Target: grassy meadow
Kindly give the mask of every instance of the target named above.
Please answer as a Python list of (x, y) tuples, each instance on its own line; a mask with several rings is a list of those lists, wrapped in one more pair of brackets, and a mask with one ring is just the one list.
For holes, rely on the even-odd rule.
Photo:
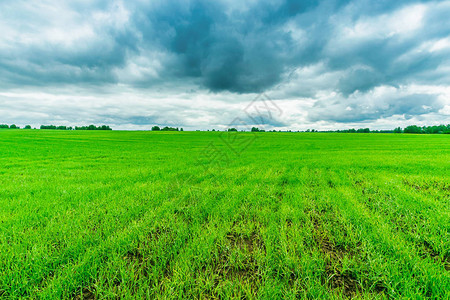
[(198, 132), (55, 131), (49, 130), (2, 130), (0, 135), (0, 298), (65, 299), (182, 299), (225, 298), (266, 299), (293, 298), (338, 299), (351, 297), (366, 299), (450, 299), (450, 135), (295, 133), (248, 133)]

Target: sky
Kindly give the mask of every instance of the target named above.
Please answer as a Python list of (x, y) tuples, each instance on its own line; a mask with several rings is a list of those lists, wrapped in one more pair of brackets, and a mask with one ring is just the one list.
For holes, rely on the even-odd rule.
[[(235, 124), (237, 120), (246, 126), (256, 125), (267, 130), (300, 130), (313, 129), (326, 130), (351, 128), (392, 129), (398, 126), (449, 124), (450, 117), (450, 1), (354, 0), (345, 1), (239, 0), (192, 1), (186, 0), (142, 1), (75, 0), (47, 1), (1, 0), (0, 5), (0, 123), (38, 126), (42, 124), (67, 125), (108, 124), (114, 129), (145, 130), (155, 125), (181, 127), (187, 130), (225, 129)], [(247, 111), (270, 106), (264, 121), (255, 120)]]

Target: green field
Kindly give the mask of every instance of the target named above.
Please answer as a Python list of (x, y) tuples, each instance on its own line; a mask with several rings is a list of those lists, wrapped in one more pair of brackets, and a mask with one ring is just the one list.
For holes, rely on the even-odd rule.
[(450, 299), (450, 135), (299, 133), (240, 133), (232, 137), (223, 132), (161, 132), (2, 130), (0, 136), (0, 298), (80, 299), (153, 298), (268, 298), (393, 298), (412, 299), (428, 298)]

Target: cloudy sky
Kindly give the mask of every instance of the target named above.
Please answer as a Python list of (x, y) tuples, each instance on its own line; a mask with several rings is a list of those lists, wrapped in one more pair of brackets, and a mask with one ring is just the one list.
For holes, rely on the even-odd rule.
[(42, 124), (70, 125), (107, 124), (116, 129), (148, 129), (157, 124), (183, 127), (187, 129), (224, 129), (237, 118), (247, 123), (253, 122), (245, 114), (245, 110), (260, 93), (276, 108), (263, 127), (267, 129), (339, 129), (352, 127), (391, 128), (410, 124), (431, 125), (450, 122), (450, 1), (415, 1), (369, 0), (337, 1), (285, 0), (145, 1), (67, 0), (57, 1), (1, 0), (0, 5), (0, 123), (38, 126)]

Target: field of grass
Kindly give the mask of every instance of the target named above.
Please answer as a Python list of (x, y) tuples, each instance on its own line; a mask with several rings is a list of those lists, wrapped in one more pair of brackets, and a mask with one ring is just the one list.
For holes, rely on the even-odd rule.
[(446, 299), (450, 298), (450, 135), (288, 133), (240, 133), (232, 137), (220, 132), (160, 132), (0, 130), (0, 298), (79, 299), (152, 298), (270, 298), (391, 298), (416, 299), (424, 297)]

